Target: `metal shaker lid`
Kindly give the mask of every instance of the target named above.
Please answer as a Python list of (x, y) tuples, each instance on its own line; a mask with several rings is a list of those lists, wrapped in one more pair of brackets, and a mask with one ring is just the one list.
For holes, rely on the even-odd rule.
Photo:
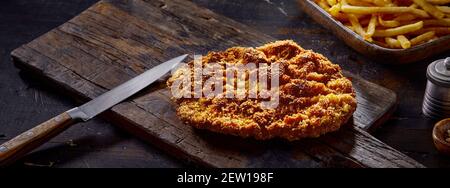
[(427, 72), (427, 76), (430, 81), (437, 85), (445, 87), (450, 87), (450, 57), (448, 57), (448, 58), (435, 61), (428, 66)]

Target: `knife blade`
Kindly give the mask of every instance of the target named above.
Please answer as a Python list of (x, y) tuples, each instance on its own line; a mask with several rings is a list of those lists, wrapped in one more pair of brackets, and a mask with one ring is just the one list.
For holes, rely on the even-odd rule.
[(60, 133), (72, 125), (80, 121), (87, 121), (99, 114), (107, 110), (138, 92), (162, 77), (174, 68), (185, 59), (188, 55), (186, 54), (172, 59), (150, 69), (139, 75), (92, 100), (79, 107), (76, 107), (61, 114), (31, 129), (0, 145), (0, 166), (8, 165), (20, 158), (27, 153), (36, 148)]
[(87, 121), (94, 117), (100, 113), (108, 109), (127, 98), (136, 93), (157, 80), (163, 76), (177, 65), (188, 56), (183, 54), (182, 56), (176, 57), (149, 70), (122, 84), (111, 90), (81, 106), (68, 111), (69, 115), (73, 118), (79, 118), (83, 120), (83, 121)]

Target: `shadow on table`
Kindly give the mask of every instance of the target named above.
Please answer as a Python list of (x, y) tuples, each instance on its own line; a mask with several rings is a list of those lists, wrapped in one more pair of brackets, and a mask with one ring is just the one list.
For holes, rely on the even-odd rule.
[[(60, 166), (64, 166), (64, 164), (73, 162), (73, 161), (82, 159), (85, 155), (89, 154), (94, 150), (92, 144), (97, 142), (98, 138), (95, 136), (87, 136), (82, 138), (65, 143), (49, 143), (43, 148), (29, 154), (22, 159), (18, 161), (10, 167), (25, 167), (29, 168), (42, 167), (53, 167), (56, 165)], [(121, 141), (120, 139), (111, 139), (111, 142), (102, 142), (102, 145), (107, 146), (112, 146)]]

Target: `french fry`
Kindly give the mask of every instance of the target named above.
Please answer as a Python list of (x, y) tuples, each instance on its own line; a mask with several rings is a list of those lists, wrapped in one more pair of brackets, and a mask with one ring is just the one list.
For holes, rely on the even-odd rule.
[(426, 1), (432, 4), (439, 5), (450, 4), (450, 0), (428, 0)]
[(360, 0), (363, 1), (367, 3), (371, 3), (377, 6), (392, 6), (393, 4), (391, 0)]
[(386, 43), (389, 48), (401, 48), (401, 46), (400, 42), (396, 39), (388, 37), (386, 37), (385, 40)]
[(406, 49), (411, 47), (411, 42), (403, 35), (398, 35), (397, 37), (397, 41), (398, 40), (400, 44), (403, 49)]
[(339, 13), (340, 15), (341, 5), (342, 4), (338, 3), (334, 5), (329, 9), (329, 13), (333, 16), (335, 17), (338, 16)]
[(412, 32), (419, 30), (423, 28), (423, 21), (419, 21), (419, 22), (412, 24), (402, 26), (394, 28), (392, 28), (384, 30), (376, 30), (373, 36), (378, 37), (388, 37), (406, 34)]
[(396, 21), (400, 21), (398, 22), (403, 21), (411, 21), (417, 18), (415, 15), (411, 14), (402, 14), (393, 19)]
[(331, 6), (333, 6), (337, 4), (337, 0), (327, 0), (327, 3)]
[(410, 40), (411, 45), (413, 45), (414, 46), (430, 40), (435, 37), (435, 32), (433, 31), (429, 31)]
[(347, 0), (347, 1), (349, 5), (360, 6), (370, 6), (373, 4), (369, 3), (359, 0)]
[(429, 16), (427, 12), (422, 10), (409, 7), (364, 7), (360, 6), (342, 5), (341, 7), (341, 11), (346, 13), (357, 14), (365, 14), (384, 13), (388, 13), (392, 14), (399, 13), (410, 13), (415, 14), (421, 17), (427, 18)]
[[(424, 24), (424, 27), (437, 26), (439, 26), (450, 27), (450, 18), (446, 18), (439, 20), (435, 19), (423, 20)], [(417, 22), (415, 21), (407, 21), (405, 22), (401, 22), (401, 24), (411, 24)]]
[(373, 0), (373, 4), (377, 5), (378, 6), (393, 6), (393, 4), (391, 0)]
[(420, 35), (431, 31), (435, 32), (435, 34), (439, 36), (450, 35), (450, 27), (427, 27), (429, 28), (425, 28), (409, 33), (412, 35)]
[(424, 26), (443, 26), (450, 27), (450, 18), (445, 18), (447, 19), (435, 20), (424, 20)]
[(365, 36), (365, 32), (361, 25), (360, 24), (358, 19), (355, 15), (351, 14), (347, 15), (349, 16), (349, 20), (355, 32), (359, 34), (361, 36)]
[(378, 16), (378, 21), (381, 26), (388, 27), (396, 27), (400, 26), (400, 22), (396, 20), (384, 21), (381, 16)]
[(424, 0), (414, 0), (412, 1), (421, 7), (427, 12), (434, 17), (438, 19), (441, 19), (445, 17), (445, 14), (437, 8), (431, 4)]
[(412, 8), (416, 8), (420, 7), (416, 4), (413, 4), (408, 7)]
[(319, 1), (315, 1), (322, 9), (327, 10), (331, 7), (328, 5), (329, 4), (324, 1), (317, 0)]
[(448, 6), (437, 6), (435, 7), (444, 13), (449, 14), (450, 14), (450, 7)]
[(372, 37), (374, 34), (376, 29), (377, 23), (377, 17), (374, 13), (371, 18), (368, 25), (367, 31), (364, 36), (364, 39), (371, 42), (372, 40), (373, 42)]
[(339, 13), (337, 13), (337, 14), (332, 17), (334, 17), (338, 20), (342, 22), (347, 22), (349, 21), (348, 16), (347, 14)]

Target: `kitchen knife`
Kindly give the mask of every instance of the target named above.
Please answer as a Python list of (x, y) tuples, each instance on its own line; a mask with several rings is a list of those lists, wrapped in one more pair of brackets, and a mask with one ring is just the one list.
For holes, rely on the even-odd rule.
[(170, 71), (186, 58), (187, 54), (174, 58), (151, 69), (122, 84), (87, 103), (79, 107), (74, 108), (59, 115), (31, 129), (0, 145), (0, 166), (4, 166), (10, 164), (65, 130), (72, 125), (81, 121), (87, 121), (138, 92), (162, 77)]

